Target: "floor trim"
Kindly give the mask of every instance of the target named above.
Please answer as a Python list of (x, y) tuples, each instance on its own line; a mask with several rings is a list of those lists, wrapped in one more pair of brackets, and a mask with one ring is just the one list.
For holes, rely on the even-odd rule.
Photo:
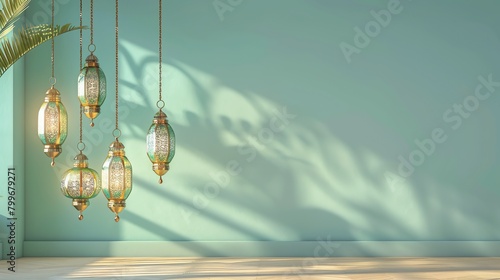
[(320, 240), (316, 241), (281, 242), (277, 241), (24, 241), (24, 256), (29, 257), (500, 257), (500, 241), (339, 241)]

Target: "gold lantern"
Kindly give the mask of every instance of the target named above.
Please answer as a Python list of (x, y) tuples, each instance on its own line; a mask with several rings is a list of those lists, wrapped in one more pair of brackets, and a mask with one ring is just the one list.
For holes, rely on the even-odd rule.
[(167, 115), (162, 110), (165, 104), (162, 98), (162, 0), (159, 0), (159, 99), (156, 104), (159, 110), (154, 116), (153, 123), (148, 130), (147, 139), (147, 154), (150, 160), (153, 164), (153, 170), (159, 177), (159, 183), (163, 183), (162, 176), (169, 171), (169, 165), (175, 154), (175, 134), (172, 128), (168, 122)]
[(84, 113), (91, 121), (90, 126), (94, 126), (93, 120), (99, 115), (101, 106), (106, 98), (106, 78), (103, 71), (99, 66), (98, 59), (94, 54), (96, 48), (94, 44), (93, 35), (94, 31), (93, 24), (93, 4), (94, 0), (90, 0), (90, 44), (88, 47), (90, 54), (86, 59), (85, 67), (81, 69), (78, 79), (78, 97), (83, 108)]
[(62, 151), (62, 145), (66, 139), (68, 130), (68, 116), (65, 107), (61, 101), (59, 91), (52, 86), (47, 92), (43, 103), (40, 108), (38, 115), (38, 135), (41, 141), (44, 145), (44, 151), (46, 155), (52, 159), (51, 165), (54, 166), (55, 162), (54, 160)]
[[(80, 151), (74, 159), (75, 161), (73, 167), (65, 172), (62, 177), (61, 184), (61, 192), (67, 197), (72, 199), (72, 204), (80, 213), (79, 220), (83, 220), (83, 216), (82, 212), (90, 205), (90, 199), (96, 197), (101, 190), (101, 182), (98, 173), (94, 170), (88, 167), (88, 158), (83, 152), (85, 145), (82, 140), (83, 139), (82, 122), (82, 113), (83, 109), (80, 103), (79, 122), (79, 141), (77, 145), (78, 150)], [(82, 66), (82, 31), (80, 28), (80, 69)], [(80, 0), (80, 26), (82, 26), (82, 0)]]
[(102, 189), (104, 194), (108, 201), (108, 207), (115, 215), (115, 220), (117, 223), (120, 219), (118, 214), (126, 207), (126, 201), (132, 190), (132, 165), (125, 155), (124, 145), (119, 140), (121, 133), (118, 124), (118, 104), (119, 81), (118, 64), (118, 0), (115, 0), (115, 19), (116, 23), (115, 34), (115, 109), (115, 130), (112, 132), (115, 139), (110, 145), (108, 154), (104, 162), (102, 169)]
[(82, 213), (90, 204), (90, 199), (96, 197), (101, 190), (101, 183), (98, 174), (95, 170), (88, 168), (88, 158), (81, 152), (74, 158), (75, 160), (74, 167), (68, 170), (63, 174), (61, 182), (61, 192), (67, 197), (72, 199), (72, 205), (80, 212), (79, 219), (80, 220), (84, 219)]
[(68, 117), (65, 107), (61, 101), (60, 92), (53, 86), (56, 84), (55, 71), (55, 65), (54, 20), (54, 0), (52, 0), (52, 8), (51, 27), (52, 31), (51, 46), (51, 79), (50, 77), (51, 88), (46, 93), (44, 101), (40, 108), (38, 115), (38, 135), (41, 141), (44, 145), (44, 151), (46, 155), (52, 159), (51, 166), (56, 165), (54, 160), (62, 151), (62, 145), (66, 139), (68, 130)]
[(147, 153), (149, 158), (153, 164), (153, 171), (160, 177), (159, 180), (160, 185), (163, 181), (161, 177), (169, 171), (169, 165), (175, 154), (175, 134), (172, 128), (168, 122), (166, 114), (160, 109), (154, 116), (153, 123), (150, 127), (147, 136)]
[(93, 121), (100, 113), (100, 108), (106, 97), (106, 79), (104, 74), (99, 65), (97, 57), (92, 52), (86, 59), (85, 67), (82, 69), (78, 78), (78, 95), (80, 102), (84, 109), (85, 114), (91, 121), (90, 126), (95, 126)]
[(115, 221), (119, 222), (119, 218), (118, 214), (126, 207), (126, 200), (132, 190), (132, 167), (130, 162), (125, 155), (124, 146), (116, 137), (114, 142), (110, 144), (108, 155), (102, 167), (102, 187), (103, 193), (108, 200), (108, 207), (115, 215)]

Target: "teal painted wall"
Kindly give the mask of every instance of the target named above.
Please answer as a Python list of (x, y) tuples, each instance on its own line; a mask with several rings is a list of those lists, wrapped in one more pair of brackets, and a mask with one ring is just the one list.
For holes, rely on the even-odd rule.
[[(102, 194), (94, 200), (80, 223), (71, 202), (58, 191), (61, 174), (72, 164), (78, 142), (76, 84), (78, 72), (78, 33), (68, 34), (56, 40), (56, 68), (57, 84), (71, 119), (70, 134), (55, 168), (51, 168), (36, 134), (37, 111), (49, 86), (50, 46), (46, 44), (27, 55), (25, 69), (26, 241), (304, 241), (322, 239), (350, 241), (499, 241), (499, 137), (500, 25), (498, 1), (391, 1), (263, 0), (243, 1), (223, 13), (217, 12), (212, 1), (174, 0), (164, 2), (164, 94), (168, 116), (177, 136), (177, 152), (163, 185), (158, 185), (145, 151), (145, 135), (154, 114), (157, 97), (157, 1), (142, 1), (139, 9), (136, 1), (120, 1), (120, 125), (127, 154), (134, 167), (134, 188), (119, 223), (115, 223)], [(108, 98), (94, 128), (85, 120), (84, 134), (91, 167), (99, 171), (112, 138), (114, 78), (114, 1), (96, 1), (95, 16), (97, 55), (108, 78)], [(57, 23), (78, 22), (78, 1), (57, 2)], [(46, 20), (46, 1), (33, 1), (26, 18), (33, 22)]]
[[(10, 69), (4, 74), (0, 80), (0, 87), (4, 96), (4, 102), (0, 102), (0, 118), (8, 121), (0, 122), (0, 128), (2, 132), (7, 132), (10, 137), (0, 137), (0, 147), (2, 147), (2, 155), (0, 158), (0, 167), (5, 177), (5, 182), (7, 182), (7, 169), (13, 167), (13, 160), (14, 154), (12, 150), (14, 140), (12, 136), (13, 126), (13, 69)], [(8, 250), (8, 240), (10, 231), (7, 227), (8, 223), (6, 219), (11, 217), (8, 214), (8, 187), (4, 187), (0, 189), (0, 202), (1, 200), (0, 216), (1, 220), (0, 225), (0, 240), (2, 257), (4, 257)]]
[[(21, 59), (5, 73), (0, 79), (0, 88), (4, 97), (0, 105), (0, 131), (4, 134), (0, 138), (0, 169), (3, 175), (4, 187), (0, 188), (0, 258), (6, 258), (8, 253), (12, 255), (10, 248), (14, 246), (15, 257), (23, 257), (24, 225), (24, 200), (25, 202), (24, 191), (25, 187), (24, 182), (25, 175), (24, 158), (24, 59)], [(9, 205), (10, 196), (8, 186), (8, 181), (13, 181), (15, 189), (14, 200), (14, 205)], [(15, 168), (14, 173), (14, 180), (8, 178), (9, 168)], [(9, 206), (14, 207), (14, 215), (11, 214)], [(14, 224), (14, 228), (10, 228), (12, 221)], [(13, 239), (16, 243), (11, 243)]]
[(13, 144), (13, 165), (16, 169), (16, 202), (17, 200), (16, 215), (17, 220), (16, 227), (16, 249), (17, 257), (23, 257), (24, 248), (25, 232), (25, 191), (26, 187), (25, 182), (26, 171), (25, 164), (25, 95), (23, 94), (25, 91), (25, 76), (24, 57), (14, 66), (14, 81), (13, 85), (14, 89), (13, 108), (14, 109), (13, 114), (14, 121), (13, 134), (14, 143)]

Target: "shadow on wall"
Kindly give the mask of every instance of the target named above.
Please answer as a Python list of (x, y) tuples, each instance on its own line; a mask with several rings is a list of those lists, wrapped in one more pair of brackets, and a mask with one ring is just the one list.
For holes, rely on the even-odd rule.
[[(145, 134), (155, 112), (156, 95), (157, 43), (154, 17), (140, 22), (123, 22), (121, 37), (121, 103), (129, 105), (129, 116), (122, 119), (123, 141), (134, 167), (134, 188), (119, 226), (98, 224), (91, 238), (105, 234), (109, 240), (255, 240), (288, 241), (328, 239), (337, 240), (499, 240), (500, 234), (495, 228), (498, 190), (492, 187), (497, 180), (494, 170), (499, 167), (496, 144), (499, 134), (496, 123), (498, 112), (494, 110), (497, 99), (484, 103), (459, 129), (453, 130), (442, 116), (445, 111), (474, 91), (478, 75), (500, 72), (487, 56), (496, 54), (498, 42), (480, 56), (474, 66), (465, 69), (459, 65), (469, 62), (463, 50), (455, 51), (450, 42), (469, 47), (469, 55), (475, 54), (475, 42), (490, 34), (470, 32), (459, 36), (442, 31), (471, 9), (468, 1), (454, 2), (458, 10), (452, 14), (442, 6), (423, 23), (419, 20), (429, 8), (426, 3), (408, 3), (403, 12), (349, 64), (339, 48), (340, 42), (353, 40), (353, 27), (365, 24), (372, 10), (387, 6), (387, 0), (362, 4), (349, 1), (337, 1), (334, 9), (330, 1), (285, 1), (255, 1), (242, 3), (221, 22), (210, 3), (204, 5), (194, 1), (169, 1), (165, 9), (165, 61), (164, 94), (167, 112), (177, 136), (178, 151), (163, 185), (157, 185), (144, 149)], [(427, 140), (435, 128), (442, 128), (448, 140), (434, 146), (433, 153), (427, 154), (411, 175), (404, 176), (398, 171), (402, 157), (407, 159), (418, 147), (414, 142)], [(102, 62), (111, 71), (113, 65), (111, 51), (98, 54)], [(479, 6), (481, 13), (470, 15), (486, 21), (494, 17)], [(122, 18), (133, 18), (135, 10), (123, 4)], [(441, 80), (421, 78), (453, 72)], [(95, 35), (104, 42), (109, 34), (103, 31)], [(154, 7), (145, 7), (147, 14), (154, 12)], [(114, 101), (110, 93), (106, 107)], [(94, 204), (106, 204), (102, 198)], [(467, 91), (455, 91), (459, 86)]]
[[(180, 88), (172, 85), (165, 92), (171, 104), (167, 109), (176, 112), (170, 117), (183, 122), (174, 122), (180, 148), (194, 155), (192, 159), (204, 160), (222, 170), (236, 158), (238, 164), (232, 167), (242, 171), (227, 184), (205, 176), (192, 176), (187, 166), (172, 166), (183, 174), (179, 179), (180, 184), (198, 189), (191, 198), (179, 195), (173, 190), (165, 192), (165, 198), (178, 203), (186, 217), (203, 220), (203, 224), (219, 224), (253, 240), (315, 240), (319, 237), (332, 236), (337, 240), (439, 240), (498, 239), (498, 232), (490, 230), (481, 231), (463, 230), (461, 223), (469, 223), (484, 229), (490, 229), (489, 221), (497, 220), (490, 209), (495, 207), (493, 197), (499, 193), (489, 188), (489, 181), (480, 189), (487, 204), (469, 198), (477, 191), (462, 171), (478, 164), (490, 170), (499, 163), (487, 156), (486, 161), (464, 149), (470, 141), (480, 141), (472, 132), (476, 132), (474, 121), (457, 132), (448, 128), (450, 124), (443, 121), (441, 104), (450, 104), (462, 101), (464, 93), (450, 93), (443, 97), (436, 97), (434, 92), (423, 93), (416, 89), (425, 101), (415, 105), (411, 99), (398, 96), (400, 87), (415, 86), (397, 62), (400, 55), (374, 48), (373, 55), (379, 59), (367, 58), (367, 62), (386, 61), (389, 67), (377, 68), (362, 62), (357, 66), (348, 66), (338, 48), (339, 40), (353, 31), (336, 26), (329, 37), (317, 27), (326, 22), (336, 22), (319, 1), (316, 6), (299, 3), (284, 5), (268, 2), (264, 11), (258, 3), (246, 3), (238, 8), (230, 22), (195, 25), (189, 25), (179, 17), (186, 6), (180, 3), (172, 3), (167, 18), (176, 23), (167, 26), (168, 63), (167, 84), (182, 83), (189, 91), (175, 91)], [(402, 163), (398, 155), (408, 158), (417, 147), (413, 140), (425, 141), (433, 129), (442, 127), (449, 138), (457, 138), (447, 147), (437, 146), (408, 179), (397, 170)], [(285, 107), (294, 117), (282, 132), (269, 135), (269, 119), (279, 107)], [(145, 65), (156, 62), (154, 56), (134, 65), (131, 81), (144, 81)], [(449, 159), (457, 150), (469, 154), (471, 162), (458, 164)], [(418, 50), (413, 60), (416, 68), (425, 69), (430, 66), (424, 63), (417, 64), (419, 57), (434, 56), (434, 52)], [(127, 123), (133, 131), (140, 131), (144, 125), (139, 118)], [(137, 112), (142, 115), (152, 114), (150, 106), (138, 107)], [(145, 181), (142, 185), (155, 194), (158, 187)], [(478, 116), (493, 128), (492, 115)], [(475, 169), (473, 176), (490, 176), (488, 171)], [(445, 169), (452, 177), (441, 176), (439, 168), (444, 165), (450, 167)], [(194, 174), (209, 173), (213, 168), (195, 170)], [(186, 238), (173, 233), (167, 234), (163, 238)], [(379, 83), (387, 76), (391, 76), (391, 84)], [(242, 213), (251, 218), (251, 223), (237, 216)], [(499, 133), (495, 128), (492, 135), (484, 135), (493, 140)], [(468, 73), (470, 80), (476, 80), (477, 72)], [(438, 18), (433, 18), (427, 25), (439, 24)], [(152, 44), (139, 44), (144, 48), (154, 50)], [(370, 12), (357, 8), (357, 16)], [(259, 22), (251, 15), (259, 10)], [(423, 7), (418, 5), (412, 13), (418, 13)], [(194, 9), (203, 22), (202, 11)], [(481, 149), (480, 154), (488, 155), (488, 149)], [(488, 140), (487, 147), (492, 148), (494, 143)], [(138, 37), (133, 42), (147, 42)], [(474, 91), (473, 84), (465, 94)], [(424, 118), (420, 118), (422, 112), (429, 112)], [(132, 61), (133, 55), (124, 55)], [(438, 48), (447, 49), (446, 43)], [(273, 16), (279, 11), (283, 16)]]

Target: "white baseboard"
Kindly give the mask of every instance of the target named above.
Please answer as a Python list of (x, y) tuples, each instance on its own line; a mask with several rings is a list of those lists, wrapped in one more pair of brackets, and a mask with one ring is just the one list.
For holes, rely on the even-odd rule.
[(24, 241), (24, 257), (31, 257), (164, 257), (500, 257), (500, 241), (299, 241), (295, 242), (281, 241)]

